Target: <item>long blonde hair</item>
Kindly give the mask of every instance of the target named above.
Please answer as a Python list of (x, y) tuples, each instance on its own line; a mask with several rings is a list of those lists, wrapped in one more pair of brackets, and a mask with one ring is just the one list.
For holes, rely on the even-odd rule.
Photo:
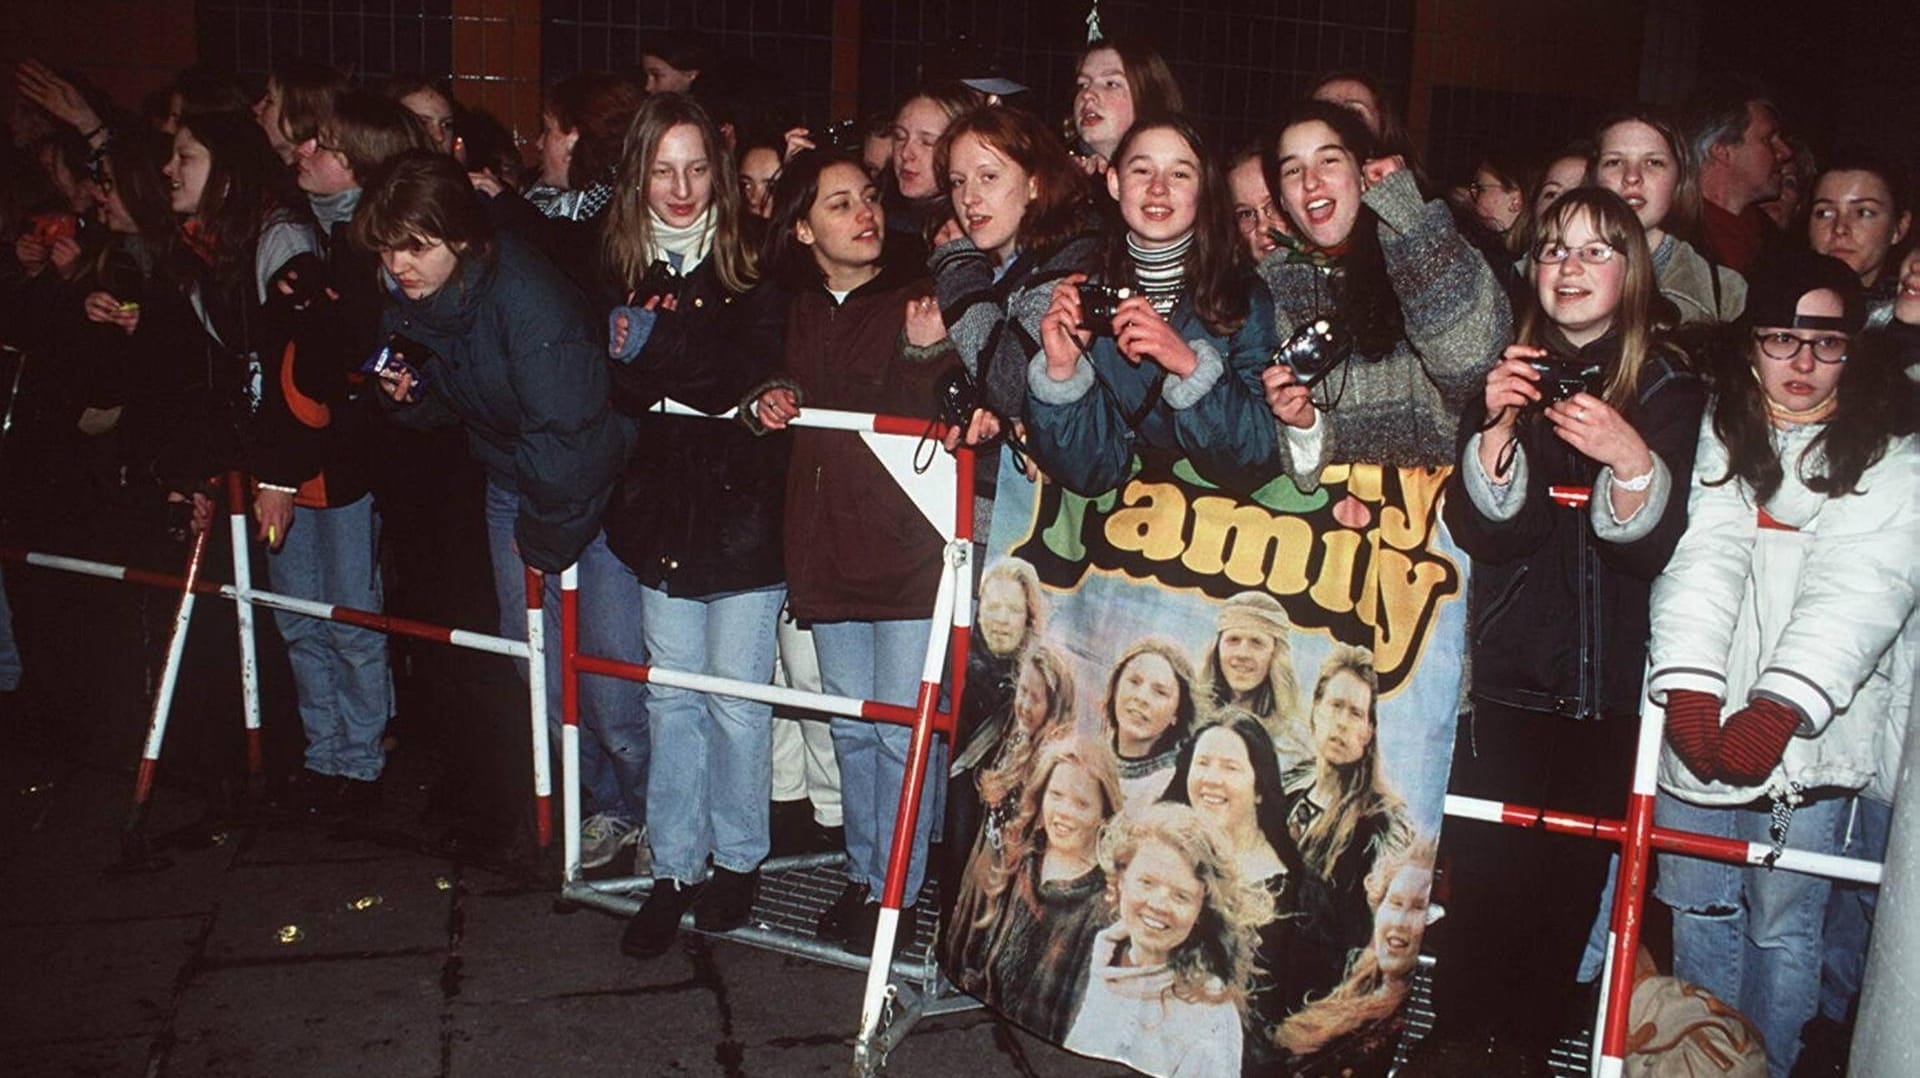
[(695, 99), (679, 93), (649, 95), (636, 112), (626, 134), (602, 246), (603, 261), (610, 280), (621, 288), (637, 287), (659, 255), (654, 245), (646, 194), (648, 176), (664, 136), (676, 126), (689, 125), (699, 131), (711, 171), (711, 203), (715, 217), (715, 232), (710, 255), (720, 282), (731, 293), (745, 292), (759, 279), (758, 256), (744, 234), (744, 214), (735, 163), (707, 111)]
[[(1275, 1045), (1296, 1055), (1305, 1055), (1320, 1051), (1336, 1039), (1397, 1012), (1407, 997), (1411, 977), (1390, 977), (1381, 969), (1371, 935), (1367, 945), (1354, 952), (1343, 981), (1325, 996), (1308, 1002), (1302, 1009), (1285, 1019), (1272, 1034)], [(1436, 844), (1430, 838), (1380, 857), (1365, 881), (1366, 895), (1375, 919), (1395, 875), (1411, 867), (1433, 873), (1436, 857)]]
[(1118, 913), (1122, 878), (1140, 849), (1148, 842), (1160, 842), (1180, 854), (1205, 890), (1200, 911), (1187, 939), (1172, 949), (1167, 962), (1174, 977), (1166, 992), (1183, 1002), (1230, 1003), (1244, 1012), (1246, 992), (1256, 971), (1255, 958), (1259, 928), (1275, 918), (1272, 900), (1264, 888), (1243, 881), (1233, 859), (1215, 843), (1208, 827), (1191, 806), (1174, 802), (1156, 802), (1124, 811), (1107, 825), (1100, 842), (1100, 864), (1106, 876), (1109, 905)]
[[(1626, 262), (1620, 301), (1612, 323), (1621, 340), (1618, 363), (1607, 376), (1602, 399), (1622, 415), (1630, 415), (1637, 398), (1643, 365), (1654, 349), (1653, 309), (1659, 293), (1644, 230), (1634, 212), (1619, 195), (1598, 186), (1584, 186), (1563, 192), (1546, 211), (1527, 256), (1529, 284), (1533, 281), (1537, 252), (1548, 243), (1560, 243), (1576, 217), (1585, 214), (1596, 232)], [(1519, 325), (1517, 343), (1544, 347), (1545, 331), (1550, 321), (1536, 298), (1527, 307)]]

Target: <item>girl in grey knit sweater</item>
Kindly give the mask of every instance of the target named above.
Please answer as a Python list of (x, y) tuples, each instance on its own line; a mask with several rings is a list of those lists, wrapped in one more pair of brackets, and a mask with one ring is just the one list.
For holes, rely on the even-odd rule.
[(1442, 201), (1422, 201), (1412, 174), (1396, 156), (1372, 160), (1373, 138), (1353, 113), (1334, 105), (1311, 101), (1295, 107), (1281, 127), (1269, 168), (1269, 183), (1295, 227), (1298, 240), (1271, 253), (1257, 269), (1273, 297), (1277, 338), (1286, 340), (1297, 328), (1325, 318), (1352, 342), (1352, 358), (1307, 390), (1286, 367), (1272, 367), (1265, 376), (1268, 402), (1282, 426), (1286, 469), (1302, 489), (1317, 487), (1320, 468), (1327, 463), (1369, 462), (1398, 467), (1445, 467), (1452, 462), (1461, 407), (1475, 395), (1512, 333), (1509, 301), (1490, 269), (1457, 231)]

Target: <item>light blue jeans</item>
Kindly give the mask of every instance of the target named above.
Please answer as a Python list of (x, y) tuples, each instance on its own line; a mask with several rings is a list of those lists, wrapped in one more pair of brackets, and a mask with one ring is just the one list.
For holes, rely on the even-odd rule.
[[(840, 771), (848, 879), (867, 884), (877, 901), (883, 891), (912, 732), (907, 726), (836, 717), (830, 722)], [(825, 693), (912, 707), (917, 699), (932, 619), (906, 620), (821, 622), (812, 625)], [(914, 904), (924, 881), (929, 837), (936, 808), (928, 792), (942, 781), (937, 752), (931, 755), (917, 815), (904, 898), (906, 905)]]
[[(607, 814), (637, 825), (645, 822), (646, 788), (650, 750), (647, 727), (647, 686), (632, 681), (589, 675), (580, 679), (580, 751), (583, 815)], [(611, 553), (601, 532), (579, 556), (580, 648), (588, 654), (639, 663), (648, 661), (640, 621), (640, 586), (632, 572)], [(518, 494), (489, 482), (485, 507), (491, 558), (500, 613), (500, 634), (506, 638), (526, 640), (525, 566), (513, 548), (513, 530), (518, 511)], [(545, 576), (544, 608), (549, 726), (553, 751), (559, 752), (561, 726), (561, 606), (559, 573)], [(523, 679), (527, 676), (524, 662), (515, 662)]]
[[(1822, 930), (1831, 884), (1824, 878), (1778, 869), (1725, 863), (1664, 853), (1658, 855), (1660, 878), (1654, 894), (1674, 911), (1674, 975), (1704, 988), (1746, 1015), (1759, 1029), (1766, 1043), (1770, 1078), (1787, 1078), (1799, 1054), (1801, 1028), (1817, 1009), (1823, 949)], [(1748, 842), (1770, 844), (1769, 813), (1762, 808), (1708, 808), (1682, 801), (1663, 790), (1657, 796), (1655, 814), (1658, 825)], [(1795, 811), (1787, 837), (1788, 848), (1828, 854), (1840, 852), (1849, 799), (1834, 795), (1805, 803)]]
[[(393, 707), (387, 635), (378, 631), (277, 610), (273, 618), (288, 649), (298, 707), (306, 736), (305, 767), (315, 773), (367, 781), (378, 779), (385, 761), (381, 741)], [(374, 612), (382, 610), (383, 592), (377, 557), (378, 519), (371, 494), (348, 505), (324, 509), (296, 508), (282, 548), (268, 557), (266, 573), (271, 590), (300, 598)]]
[[(1820, 1015), (1844, 1024), (1861, 989), (1867, 950), (1877, 905), (1878, 887), (1848, 882), (1835, 882), (1827, 905), (1824, 928), (1825, 950), (1821, 978)], [(1842, 848), (1846, 857), (1876, 861), (1885, 860), (1892, 817), (1892, 805), (1864, 796), (1855, 797), (1852, 823)]]
[[(706, 877), (709, 855), (714, 865), (743, 875), (756, 869), (769, 853), (772, 705), (653, 684), (648, 701), (651, 764), (646, 792), (653, 875), (693, 885)], [(786, 595), (782, 586), (697, 599), (682, 598), (641, 586), (641, 619), (648, 651), (657, 667), (770, 685), (774, 666), (776, 623)]]
[(17, 648), (13, 632), (10, 608), (5, 591), (4, 580), (0, 578), (0, 691), (13, 691), (17, 689), (22, 672), (21, 658)]

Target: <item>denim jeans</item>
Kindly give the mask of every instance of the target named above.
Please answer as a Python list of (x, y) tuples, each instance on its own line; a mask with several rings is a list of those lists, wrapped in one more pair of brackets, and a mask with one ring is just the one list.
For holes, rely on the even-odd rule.
[[(626, 680), (589, 675), (580, 679), (580, 756), (583, 814), (610, 814), (637, 825), (645, 821), (646, 787), (650, 750), (647, 728), (647, 686)], [(580, 647), (585, 653), (639, 663), (648, 661), (640, 623), (640, 585), (630, 570), (611, 553), (601, 532), (577, 560), (580, 594)], [(486, 499), (486, 516), (502, 637), (526, 639), (525, 566), (513, 548), (513, 530), (519, 504), (518, 495), (489, 481)], [(543, 607), (546, 630), (547, 703), (553, 750), (558, 751), (561, 726), (561, 607), (559, 574), (546, 574)], [(527, 675), (524, 663), (515, 663), (523, 678)]]
[[(647, 703), (652, 758), (647, 789), (647, 816), (654, 877), (693, 885), (706, 877), (709, 855), (714, 865), (740, 874), (755, 870), (768, 854), (772, 705), (653, 684)], [(784, 586), (703, 598), (681, 598), (644, 586), (640, 590), (645, 641), (654, 663), (662, 668), (770, 685), (773, 673), (776, 623), (785, 598)]]
[(22, 671), (21, 661), (13, 633), (10, 608), (5, 592), (4, 580), (0, 578), (0, 691), (14, 691), (18, 686)]
[[(877, 900), (883, 891), (912, 732), (906, 726), (835, 717), (830, 724), (840, 773), (849, 880), (866, 883)], [(813, 625), (824, 692), (911, 707), (916, 702), (932, 623), (930, 619), (822, 622)], [(928, 792), (941, 782), (936, 752), (930, 759), (917, 817), (904, 896), (906, 905), (914, 904), (924, 881), (929, 838), (935, 807)]]
[[(1822, 966), (1820, 1015), (1844, 1024), (1861, 989), (1867, 949), (1877, 904), (1878, 888), (1870, 885), (1840, 881), (1835, 882), (1826, 909), (1824, 929), (1825, 952)], [(1892, 817), (1892, 805), (1864, 796), (1855, 797), (1852, 823), (1842, 848), (1846, 857), (1876, 861), (1885, 860)]]
[[(1656, 896), (1674, 911), (1674, 975), (1704, 988), (1746, 1015), (1759, 1029), (1766, 1043), (1770, 1078), (1787, 1078), (1798, 1056), (1800, 1029), (1817, 1010), (1822, 955), (1822, 930), (1831, 884), (1827, 879), (1784, 870), (1719, 862), (1661, 853)], [(1764, 807), (1702, 807), (1681, 800), (1662, 790), (1655, 801), (1657, 824), (1745, 842), (1770, 843), (1769, 814)], [(1847, 797), (1831, 796), (1806, 802), (1795, 811), (1787, 837), (1788, 848), (1828, 854), (1839, 852), (1849, 803)]]
[[(371, 782), (379, 777), (385, 760), (381, 741), (393, 707), (387, 635), (378, 631), (277, 610), (273, 618), (287, 646), (299, 711), (306, 736), (305, 767), (313, 772)], [(377, 555), (378, 519), (371, 494), (348, 505), (323, 509), (296, 507), (282, 548), (268, 557), (266, 574), (271, 590), (299, 598), (375, 612), (382, 610), (383, 594)]]

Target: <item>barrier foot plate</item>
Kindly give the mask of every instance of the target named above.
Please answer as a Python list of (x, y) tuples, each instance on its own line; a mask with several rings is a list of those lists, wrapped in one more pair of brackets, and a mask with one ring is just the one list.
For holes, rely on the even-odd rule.
[(172, 868), (173, 860), (154, 851), (148, 838), (142, 829), (135, 827), (121, 832), (121, 858), (105, 870), (106, 874), (114, 876), (144, 875), (157, 873)]

